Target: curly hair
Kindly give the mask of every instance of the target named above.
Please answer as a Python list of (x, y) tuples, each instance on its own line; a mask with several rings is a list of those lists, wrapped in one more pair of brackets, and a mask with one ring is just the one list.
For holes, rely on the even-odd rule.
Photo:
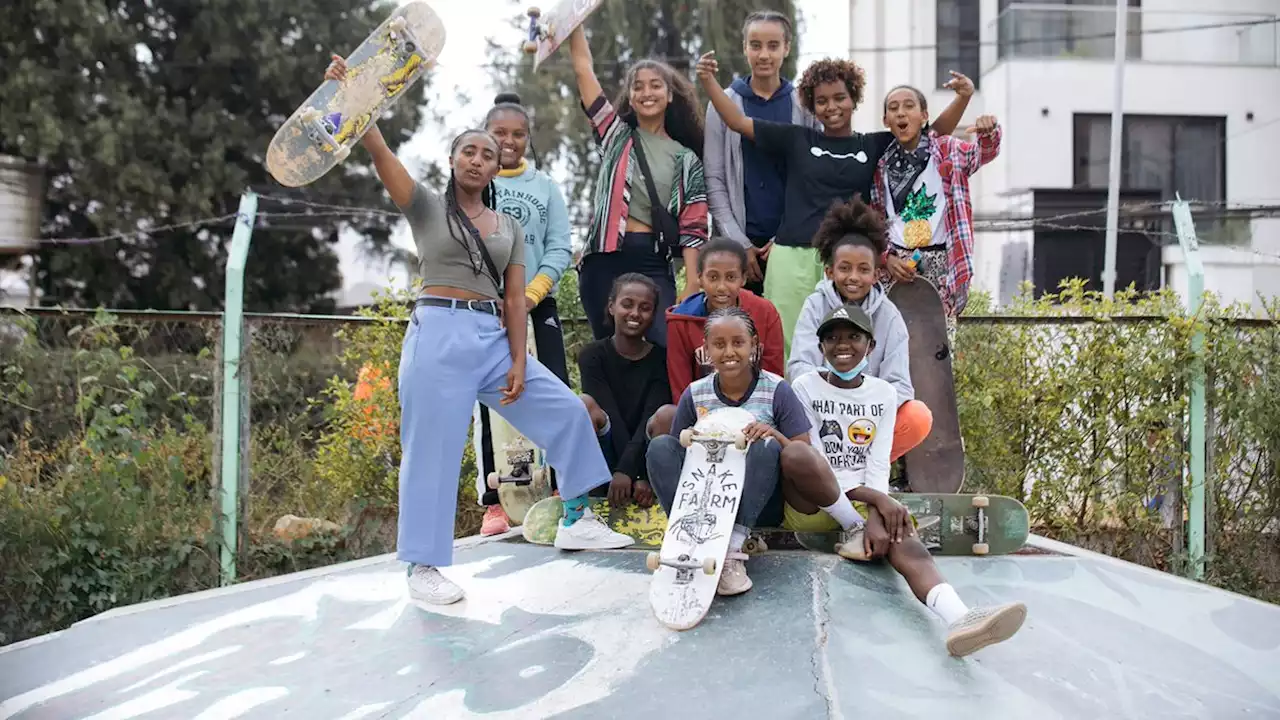
[(839, 59), (825, 58), (811, 64), (804, 72), (798, 86), (803, 104), (811, 113), (815, 111), (815, 91), (818, 85), (829, 83), (843, 82), (852, 98), (855, 110), (863, 100), (866, 81), (865, 71), (859, 66), (851, 61)]
[(615, 105), (618, 115), (634, 127), (635, 123), (635, 112), (630, 102), (630, 92), (639, 71), (647, 69), (654, 71), (661, 77), (671, 92), (672, 98), (665, 111), (664, 124), (666, 132), (672, 139), (693, 151), (700, 160), (703, 156), (704, 138), (704, 127), (703, 106), (698, 100), (693, 86), (689, 79), (664, 62), (651, 59), (643, 59), (636, 62), (628, 69)]
[(836, 251), (844, 245), (863, 246), (871, 249), (878, 265), (880, 257), (886, 252), (888, 244), (885, 220), (882, 215), (864, 202), (858, 193), (848, 202), (835, 202), (828, 211), (812, 241), (812, 246), (817, 249), (824, 266), (832, 266)]

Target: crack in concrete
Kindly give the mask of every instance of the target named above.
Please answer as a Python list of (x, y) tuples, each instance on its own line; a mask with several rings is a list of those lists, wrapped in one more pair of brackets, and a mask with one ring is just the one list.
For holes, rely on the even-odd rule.
[(814, 650), (811, 661), (814, 678), (814, 690), (825, 702), (827, 710), (827, 717), (836, 720), (844, 720), (839, 704), (837, 687), (834, 681), (827, 651), (828, 635), (830, 594), (828, 585), (833, 564), (827, 563), (820, 577), (818, 569), (811, 571), (812, 603), (815, 634)]

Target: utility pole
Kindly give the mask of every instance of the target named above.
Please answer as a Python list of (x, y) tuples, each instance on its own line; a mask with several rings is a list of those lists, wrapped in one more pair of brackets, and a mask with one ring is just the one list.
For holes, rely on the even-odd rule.
[(1110, 148), (1104, 265), (1102, 276), (1105, 296), (1109, 299), (1114, 297), (1117, 277), (1116, 268), (1117, 259), (1119, 198), (1121, 181), (1124, 82), (1127, 51), (1127, 30), (1128, 0), (1116, 0), (1114, 79), (1114, 96), (1110, 132)]

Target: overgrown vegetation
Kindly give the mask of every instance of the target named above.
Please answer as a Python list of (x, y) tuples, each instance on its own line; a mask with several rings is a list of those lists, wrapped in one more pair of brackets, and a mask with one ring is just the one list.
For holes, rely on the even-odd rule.
[[(1099, 297), (1075, 285), (1054, 296), (1020, 299), (1001, 313), (1036, 318), (1022, 323), (990, 316), (985, 298), (974, 298), (958, 332), (955, 369), (967, 457), (966, 490), (997, 492), (1024, 500), (1040, 533), (1173, 572), (1181, 572), (1185, 559), (1181, 497), (1187, 490), (1186, 419), (1192, 333), (1205, 332), (1210, 412), (1209, 497), (1210, 583), (1269, 600), (1279, 601), (1280, 430), (1280, 325), (1242, 322), (1246, 309), (1208, 304), (1201, 319), (1186, 318), (1174, 295)], [(101, 311), (92, 317), (6, 316), (0, 351), (0, 644), (51, 631), (112, 607), (210, 587), (219, 582), (214, 515), (220, 329), (214, 320), (128, 321)], [(408, 295), (392, 294), (351, 322), (251, 318), (248, 328), (249, 437), (246, 512), (238, 562), (240, 579), (253, 579), (393, 550), (399, 454), (396, 380)], [(458, 535), (474, 534), (480, 517), (472, 485), (476, 467), (469, 443), (459, 477)], [(343, 529), (286, 542), (271, 533), (276, 520), (286, 514), (335, 520)], [(563, 316), (581, 316), (572, 273), (559, 292)], [(590, 338), (584, 324), (568, 322), (570, 357)]]

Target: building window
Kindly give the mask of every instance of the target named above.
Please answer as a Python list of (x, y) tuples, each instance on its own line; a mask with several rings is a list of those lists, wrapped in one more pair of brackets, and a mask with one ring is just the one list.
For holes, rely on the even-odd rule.
[[(1165, 200), (1173, 200), (1176, 193), (1188, 201), (1221, 202), (1226, 199), (1225, 139), (1226, 123), (1225, 117), (1202, 117), (1126, 115), (1122, 132), (1121, 190), (1157, 190)], [(1109, 171), (1110, 115), (1077, 113), (1074, 118), (1074, 186), (1078, 188), (1106, 189)]]
[(951, 79), (950, 71), (954, 70), (968, 76), (977, 87), (980, 81), (980, 0), (938, 0), (936, 14), (937, 27), (936, 54), (936, 85), (940, 88)]
[[(1065, 58), (1110, 59), (1114, 58), (1115, 0), (1051, 0), (1045, 3), (1038, 0), (1000, 0), (998, 25), (998, 55), (1000, 59), (1023, 58)], [(1131, 59), (1141, 59), (1141, 12), (1131, 11), (1128, 18), (1126, 56)], [(1141, 0), (1127, 0), (1130, 8), (1141, 8)]]

